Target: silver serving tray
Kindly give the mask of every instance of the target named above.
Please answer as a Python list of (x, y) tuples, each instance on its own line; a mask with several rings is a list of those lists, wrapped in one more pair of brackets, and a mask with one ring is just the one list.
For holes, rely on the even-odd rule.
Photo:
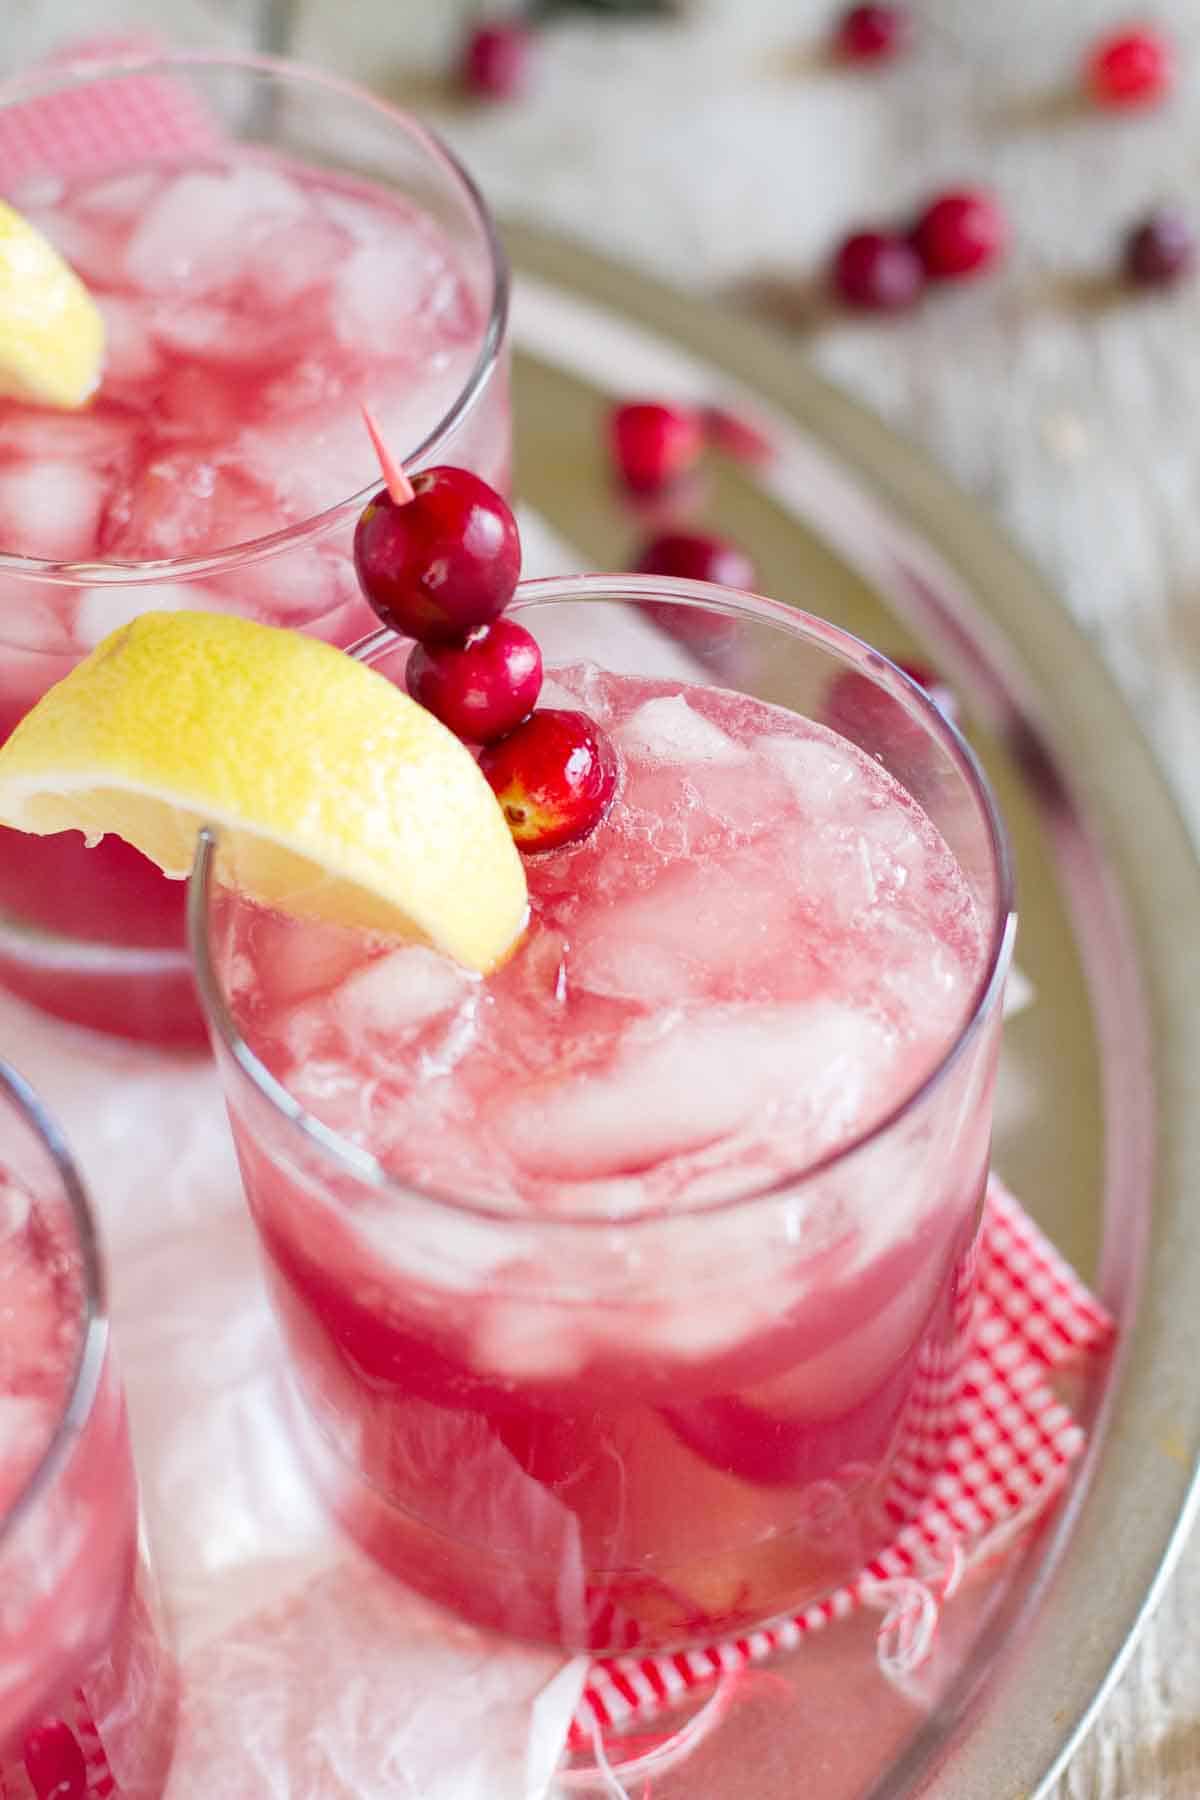
[(1200, 869), (1164, 782), (1114, 684), (1059, 601), (992, 524), (917, 453), (813, 374), (797, 352), (748, 325), (574, 247), (513, 226), (506, 234), (516, 266), (518, 490), (596, 569), (625, 567), (643, 526), (613, 489), (601, 434), (610, 394), (686, 395), (751, 411), (770, 424), (777, 456), (763, 469), (714, 458), (699, 515), (754, 551), (763, 591), (823, 614), (892, 652), (933, 660), (967, 703), (967, 729), (997, 788), (1016, 844), (1021, 912), (1018, 958), (1038, 996), (1008, 1027), (997, 1122), (996, 1165), (1119, 1320), (1117, 1353), (1081, 1372), (1068, 1395), (1091, 1439), (1064, 1500), (998, 1571), (976, 1581), (947, 1608), (933, 1665), (903, 1694), (876, 1673), (869, 1618), (839, 1626), (744, 1684), (721, 1727), (652, 1787), (655, 1798), (881, 1800), (928, 1791), (957, 1800), (1029, 1800), (1044, 1795), (1093, 1718), (1168, 1570), (1194, 1508), (1200, 1410), (1200, 1211), (1190, 1203), (1200, 1162), (1200, 1116), (1188, 1080), (1200, 1066)]

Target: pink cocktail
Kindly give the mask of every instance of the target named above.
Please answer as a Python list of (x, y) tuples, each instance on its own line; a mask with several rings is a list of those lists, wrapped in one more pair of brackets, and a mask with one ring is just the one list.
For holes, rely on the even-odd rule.
[(97, 1247), (85, 1197), (58, 1135), (20, 1079), (0, 1064), (0, 1307), (5, 1323), (0, 1361), (0, 1791), (10, 1800), (84, 1800), (88, 1793), (117, 1792), (131, 1800), (156, 1800), (163, 1790), (172, 1749), (176, 1695), (175, 1665), (161, 1637), (153, 1590), (139, 1537), (137, 1495), (122, 1392), (109, 1350)]
[[(49, 132), (45, 167), (22, 166), (5, 195), (52, 239), (93, 291), (106, 317), (108, 348), (101, 388), (84, 412), (58, 413), (0, 400), (0, 742), (39, 695), (115, 626), (141, 611), (183, 607), (230, 610), (348, 643), (375, 623), (358, 593), (349, 556), (354, 517), (378, 474), (359, 408), (368, 401), (397, 453), (411, 463), (459, 462), (506, 491), (510, 456), (503, 261), (481, 200), (448, 154), (416, 125), (358, 91), (285, 66), (182, 56), (43, 79), (11, 100), (12, 107), (94, 109), (105, 93), (152, 100), (178, 127), (136, 155), (125, 145), (62, 173)], [(74, 834), (33, 842), (0, 836), (0, 978), (29, 998), (84, 1023), (160, 1040), (201, 1035), (184, 952), (183, 891), (115, 838), (88, 852)]]
[[(428, 949), (311, 925), (208, 887), (206, 857), (194, 883), (194, 935), (246, 1186), (304, 1406), (305, 1435), (320, 1478), (347, 1526), (384, 1564), (455, 1610), (506, 1631), (599, 1650), (675, 1644), (738, 1629), (824, 1593), (864, 1563), (911, 1513), (955, 1387), (989, 1147), (991, 1090), (1011, 921), (1006, 853), (992, 804), (967, 750), (918, 690), (861, 644), (784, 608), (694, 584), (592, 577), (527, 587), (520, 616), (556, 661), (541, 704), (582, 707), (608, 730), (622, 759), (621, 791), (607, 819), (584, 843), (528, 860), (531, 925), (511, 960), (482, 982)], [(365, 653), (398, 679), (407, 649), (386, 638)], [(718, 687), (694, 652), (700, 643), (723, 670)]]

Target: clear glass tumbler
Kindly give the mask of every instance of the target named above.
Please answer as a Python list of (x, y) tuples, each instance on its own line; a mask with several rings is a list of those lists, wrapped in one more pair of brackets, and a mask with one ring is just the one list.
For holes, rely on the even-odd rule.
[(163, 1792), (173, 1745), (177, 1682), (174, 1660), (164, 1638), (142, 1536), (123, 1396), (111, 1353), (100, 1250), (88, 1200), (60, 1132), (21, 1077), (0, 1063), (0, 1291), (6, 1325), (0, 1364), (0, 1791), (10, 1800), (83, 1800), (90, 1794), (118, 1793), (126, 1800), (154, 1800)]
[[(622, 575), (527, 583), (513, 611), (541, 642), (551, 675), (542, 703), (566, 705), (551, 683), (605, 706), (605, 674), (663, 678), (655, 721), (664, 761), (694, 755), (697, 792), (713, 787), (759, 849), (706, 874), (677, 859), (667, 888), (652, 870), (636, 898), (637, 955), (610, 939), (578, 977), (577, 943), (552, 943), (546, 966), (487, 977), (473, 1006), (503, 1006), (503, 981), (540, 982), (512, 1086), (532, 1081), (540, 1098), (522, 1115), (549, 1163), (576, 1184), (529, 1204), (466, 1184), (404, 1182), (382, 1160), (402, 1141), (438, 1168), (459, 1052), (453, 1010), (429, 1030), (408, 1089), (389, 1079), (377, 1036), (444, 1003), (424, 953), (364, 1001), (362, 953), (280, 920), (220, 886), (210, 832), (192, 877), (191, 926), (198, 975), (271, 1292), (291, 1352), (302, 1440), (333, 1508), (378, 1561), (456, 1612), (506, 1632), (598, 1652), (680, 1645), (735, 1631), (824, 1595), (876, 1553), (912, 1512), (956, 1388), (989, 1158), (992, 1090), (1013, 924), (1009, 855), (994, 801), (969, 748), (926, 696), (880, 654), (822, 621), (768, 601), (705, 585)], [(733, 1024), (725, 1066), (690, 1037), (712, 1023), (665, 993), (683, 962), (701, 991), (734, 932), (746, 941), (786, 913), (795, 864), (775, 852), (765, 763), (750, 795), (722, 736), (678, 708), (688, 683), (707, 691), (735, 724), (747, 698), (829, 725), (876, 759), (923, 808), (958, 863), (978, 928), (976, 959), (914, 1074), (877, 1076), (836, 1004), (765, 1048), (757, 1021), (795, 1023), (785, 985), (788, 938), (770, 950), (754, 1025)], [(765, 1178), (729, 1152), (715, 1177), (705, 1119), (770, 1105), (806, 1083), (828, 1110), (821, 1153)], [(861, 843), (841, 828), (839, 791), (849, 765), (820, 737), (789, 765), (827, 813), (820, 844), (858, 896), (902, 841), (912, 812), (890, 787)], [(589, 1021), (643, 1001), (636, 1078), (605, 1063), (564, 1033), (562, 1008), (590, 981)], [(919, 1018), (934, 992), (913, 990), (901, 942), (858, 971), (858, 1000)], [(665, 1142), (677, 1124), (704, 1152), (671, 1202), (646, 1198), (655, 1173), (644, 1118)], [(644, 815), (603, 854), (637, 858), (647, 837), (688, 826), (683, 814)], [(354, 653), (398, 681), (410, 646), (381, 633)], [(287, 1005), (271, 1015), (254, 965), (297, 974)], [(570, 1079), (569, 1151), (544, 1128), (561, 1079)], [(858, 1085), (869, 1124), (839, 1127), (841, 1096)], [(639, 804), (652, 810), (657, 750), (641, 752)], [(801, 927), (824, 935), (831, 967), (843, 953), (836, 917)], [(637, 1157), (617, 1147), (634, 1121)], [(570, 885), (569, 858), (545, 880)], [(658, 896), (671, 921), (654, 930)], [(603, 856), (585, 879), (603, 886)]]
[[(0, 740), (42, 693), (110, 630), (140, 612), (184, 607), (233, 611), (348, 643), (374, 625), (356, 584), (350, 554), (354, 519), (379, 480), (358, 408), (366, 400), (378, 414), (394, 453), (412, 467), (448, 461), (467, 466), (504, 491), (510, 483), (506, 262), (484, 202), (450, 152), (417, 122), (344, 81), (272, 59), (194, 53), (55, 67), (0, 90), (0, 187), (59, 245), (97, 292), (108, 319), (108, 359), (98, 395), (84, 412), (63, 415), (0, 403)], [(184, 946), (183, 891), (113, 838), (88, 851), (75, 832), (33, 841), (0, 831), (0, 979), (21, 996), (76, 1022), (152, 1041), (204, 1040)], [(20, 554), (22, 530), (70, 534), (77, 511), (84, 536), (57, 556)], [(330, 331), (337, 340), (337, 379), (311, 350)]]

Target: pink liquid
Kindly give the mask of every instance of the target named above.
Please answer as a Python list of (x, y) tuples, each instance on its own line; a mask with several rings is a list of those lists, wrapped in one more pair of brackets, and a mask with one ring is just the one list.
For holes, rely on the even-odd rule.
[[(108, 349), (101, 389), (84, 413), (61, 414), (0, 401), (0, 549), (62, 562), (167, 559), (162, 583), (63, 587), (0, 577), (4, 624), (2, 737), (48, 686), (113, 628), (139, 612), (181, 606), (232, 611), (348, 643), (375, 625), (353, 579), (348, 528), (272, 557), (187, 581), (173, 580), (169, 559), (221, 551), (314, 516), (370, 482), (375, 466), (358, 407), (367, 398), (399, 451), (419, 445), (453, 405), (479, 356), (489, 298), (438, 224), (405, 198), (253, 154), (234, 153), (177, 166), (163, 165), (72, 187), (48, 204), (14, 196), (87, 281), (107, 317)], [(181, 951), (184, 939), (182, 891), (124, 845), (108, 841), (89, 853), (76, 833), (43, 843), (6, 834), (0, 842), (0, 908), (12, 919), (92, 944)], [(185, 969), (89, 984), (87, 968), (11, 959), (0, 945), (0, 973), (21, 991), (85, 1021), (152, 1037), (200, 1034)], [(448, 447), (448, 456), (508, 487), (508, 398), (502, 372)]]
[[(57, 1431), (73, 1384), (82, 1340), (83, 1282), (71, 1231), (63, 1211), (33, 1198), (6, 1174), (0, 1171), (0, 1314), (6, 1322), (0, 1353), (0, 1583), (0, 1789), (8, 1800), (49, 1800), (37, 1743), (52, 1739), (55, 1756), (68, 1771), (83, 1759), (98, 1783), (106, 1770), (129, 1800), (155, 1800), (165, 1781), (173, 1734), (174, 1673), (161, 1643), (138, 1547), (137, 1499), (122, 1395), (107, 1356), (95, 1399), (69, 1456), (14, 1516), (13, 1510)], [(54, 1800), (77, 1800), (78, 1789), (68, 1784)]]
[[(824, 728), (741, 695), (602, 674), (582, 664), (557, 673), (545, 703), (579, 699), (612, 730), (624, 760), (623, 788), (610, 818), (584, 845), (529, 861), (532, 926), (513, 959), (482, 983), (422, 947), (392, 948), (227, 901), (217, 928), (236, 1013), (247, 1038), (303, 1106), (409, 1183), (491, 1208), (491, 1219), (345, 1181), (310, 1186), (258, 1111), (232, 1107), (246, 1187), (303, 1393), (318, 1427), (310, 1446), (341, 1515), (380, 1560), (457, 1611), (508, 1631), (596, 1649), (668, 1644), (741, 1627), (827, 1590), (876, 1551), (912, 1508), (916, 1464), (946, 1418), (987, 1154), (988, 1074), (956, 1077), (943, 1095), (949, 1119), (927, 1109), (821, 1178), (787, 1182), (882, 1119), (935, 1065), (968, 1013), (986, 956), (980, 921), (963, 874), (927, 817), (876, 763)], [(688, 1208), (774, 1188), (777, 1199), (688, 1217)], [(651, 1210), (660, 1221), (622, 1232), (622, 1221)]]

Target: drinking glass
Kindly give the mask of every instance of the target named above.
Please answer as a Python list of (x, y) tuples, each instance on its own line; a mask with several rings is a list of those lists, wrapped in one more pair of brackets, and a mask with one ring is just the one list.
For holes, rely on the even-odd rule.
[(155, 1800), (163, 1791), (173, 1743), (176, 1696), (176, 1668), (163, 1634), (143, 1536), (122, 1390), (110, 1347), (103, 1266), (90, 1204), (60, 1132), (22, 1077), (0, 1062), (0, 1272), (7, 1341), (0, 1359), (0, 1792), (17, 1800), (83, 1800), (84, 1794), (117, 1792), (126, 1800)]
[[(354, 224), (355, 192), (414, 203), (451, 246), (472, 304), (453, 355), (433, 350), (396, 403), (400, 420), (389, 448), (411, 468), (450, 461), (470, 468), (506, 492), (511, 481), (506, 264), (488, 212), (472, 181), (441, 142), (414, 120), (350, 84), (284, 61), (196, 52), (57, 67), (7, 85), (0, 94), (0, 145), (10, 166), (0, 182), (27, 206), (62, 187), (64, 156), (71, 180), (113, 177), (109, 205), (120, 205), (120, 179), (175, 166), (203, 168), (236, 148), (247, 169), (316, 177), (343, 195), (348, 229), (367, 233), (348, 263), (351, 308), (361, 301), (364, 351), (398, 269), (369, 240), (369, 222)], [(348, 644), (375, 622), (357, 589), (350, 555), (354, 519), (377, 484), (354, 396), (315, 401), (319, 431), (310, 422), (285, 446), (279, 480), (307, 480), (319, 455), (337, 483), (340, 456), (348, 460), (343, 484), (317, 510), (279, 528), (268, 518), (245, 539), (196, 554), (56, 562), (0, 550), (0, 741), (52, 683), (109, 631), (140, 612), (179, 607), (241, 612)], [(188, 966), (181, 892), (135, 851), (111, 837), (87, 851), (77, 833), (27, 839), (0, 831), (0, 980), (18, 994), (66, 1018), (118, 1034), (167, 1042), (204, 1040)], [(64, 479), (63, 460), (77, 430), (85, 469), (89, 414), (35, 416), (36, 431), (0, 434), (18, 473), (51, 498)], [(183, 243), (193, 228), (204, 231), (203, 257), (236, 256), (246, 224), (217, 232), (181, 202), (171, 226)], [(212, 384), (193, 379), (171, 390), (181, 431), (205, 436)], [(189, 310), (173, 289), (168, 326), (204, 332), (204, 306)], [(280, 281), (288, 248), (286, 229), (278, 238)], [(288, 381), (308, 380), (304, 367), (289, 366)]]
[[(369, 1141), (373, 1068), (342, 1067), (317, 1024), (305, 1083), (324, 1082), (363, 1130), (343, 1135), (312, 1115), (258, 1054), (243, 1000), (254, 907), (217, 878), (218, 832), (204, 835), (190, 889), (191, 929), (197, 972), (271, 1295), (290, 1351), (301, 1440), (321, 1487), (350, 1531), (384, 1566), (457, 1613), (504, 1632), (597, 1652), (680, 1646), (736, 1631), (825, 1595), (861, 1568), (914, 1513), (953, 1404), (972, 1298), (972, 1268), (988, 1169), (993, 1081), (1014, 916), (1006, 836), (984, 777), (966, 743), (921, 690), (876, 651), (821, 620), (769, 601), (702, 584), (599, 575), (524, 584), (513, 609), (553, 667), (588, 660), (611, 672), (718, 686), (832, 726), (881, 764), (920, 804), (960, 866), (985, 945), (974, 987), (920, 1079), (876, 1093), (871, 1125), (779, 1178), (700, 1184), (675, 1206), (609, 1202), (601, 1181), (581, 1210), (523, 1210), (473, 1192), (420, 1191), (383, 1167)], [(761, 859), (745, 882), (737, 928), (751, 933), (790, 880), (786, 863), (766, 874)], [(380, 633), (354, 653), (399, 682), (409, 645)], [(418, 1087), (405, 1130), (441, 1130)], [(670, 1103), (695, 1115), (694, 1071), (681, 1070)], [(884, 962), (866, 973), (886, 1005), (893, 970)], [(296, 937), (296, 966), (322, 977)], [(620, 1106), (599, 1113), (620, 1133)], [(670, 931), (688, 937), (686, 912)]]

